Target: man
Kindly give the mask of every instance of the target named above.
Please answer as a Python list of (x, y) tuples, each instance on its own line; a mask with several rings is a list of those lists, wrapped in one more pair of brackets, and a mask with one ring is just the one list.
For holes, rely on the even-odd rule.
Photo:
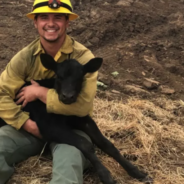
[[(44, 141), (40, 139), (41, 137), (39, 130), (35, 122), (30, 119), (28, 113), (22, 111), (19, 104), (22, 102), (24, 106), (31, 101), (38, 99), (45, 103), (48, 113), (54, 113), (68, 115), (84, 116), (90, 113), (92, 109), (96, 88), (97, 72), (86, 75), (83, 84), (83, 88), (77, 100), (77, 102), (70, 105), (65, 105), (58, 101), (58, 96), (54, 89), (48, 89), (40, 86), (33, 80), (36, 80), (55, 77), (53, 71), (48, 70), (42, 66), (40, 59), (40, 54), (45, 53), (49, 54), (54, 58), (56, 62), (61, 62), (69, 58), (74, 58), (82, 64), (84, 64), (92, 58), (94, 57), (92, 53), (82, 45), (74, 40), (66, 34), (66, 30), (70, 21), (75, 19), (79, 16), (72, 12), (72, 6), (69, 0), (35, 0), (32, 12), (26, 15), (27, 17), (34, 20), (35, 27), (38, 31), (40, 38), (34, 41), (22, 50), (16, 54), (8, 64), (5, 70), (0, 77), (0, 117), (8, 124), (0, 128), (0, 184), (5, 184), (12, 175), (14, 171), (13, 164), (26, 159), (29, 157), (40, 153), (43, 147)], [(74, 147), (68, 145), (62, 144), (51, 143), (50, 146), (53, 156), (53, 168), (51, 184), (83, 184), (83, 171), (89, 164), (80, 151)], [(32, 81), (32, 85), (27, 87), (26, 87), (17, 94), (17, 93), (25, 81)], [(78, 131), (76, 132), (89, 140), (89, 138), (85, 133)], [(17, 99), (17, 103), (14, 103), (13, 99)]]

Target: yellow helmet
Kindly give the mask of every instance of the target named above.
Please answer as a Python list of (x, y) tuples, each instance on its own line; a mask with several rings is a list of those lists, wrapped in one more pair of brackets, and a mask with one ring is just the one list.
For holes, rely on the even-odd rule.
[(70, 21), (74, 20), (78, 18), (78, 15), (74, 13), (73, 14), (73, 9), (70, 0), (35, 0), (33, 5), (32, 12), (27, 14), (26, 16), (31, 19), (34, 19), (35, 15), (35, 14), (44, 13), (60, 13), (67, 14), (69, 15), (69, 19)]

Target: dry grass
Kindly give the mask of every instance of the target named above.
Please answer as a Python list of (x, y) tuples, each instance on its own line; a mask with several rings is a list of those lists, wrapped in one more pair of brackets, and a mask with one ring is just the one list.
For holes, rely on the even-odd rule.
[[(116, 145), (123, 155), (125, 155), (136, 165), (141, 169), (149, 173), (154, 179), (156, 184), (184, 184), (184, 130), (183, 125), (184, 123), (182, 118), (184, 110), (184, 105), (183, 101), (174, 101), (163, 98), (155, 99), (154, 102), (137, 99), (129, 99), (127, 103), (125, 104), (120, 101), (109, 101), (96, 98), (94, 105), (94, 117), (104, 135)], [(31, 184), (43, 184), (48, 183), (51, 177), (51, 169), (52, 167), (51, 158), (43, 157), (34, 157), (16, 166), (16, 174), (10, 179), (16, 183)], [(97, 154), (112, 174), (119, 184), (123, 183), (130, 184), (138, 184), (139, 182), (129, 177), (123, 169), (113, 159), (102, 153), (97, 148)], [(100, 183), (94, 171), (88, 171), (84, 177), (84, 184)]]

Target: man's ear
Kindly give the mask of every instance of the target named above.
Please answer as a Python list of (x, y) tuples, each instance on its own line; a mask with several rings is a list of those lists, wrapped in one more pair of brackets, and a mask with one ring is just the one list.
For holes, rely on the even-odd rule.
[(66, 28), (70, 27), (69, 26), (69, 19), (67, 19), (66, 22)]
[(38, 20), (34, 19), (34, 25), (37, 30), (37, 21)]
[(57, 64), (53, 58), (53, 57), (47, 54), (41, 54), (40, 57), (41, 61), (43, 66), (48, 69), (51, 70), (55, 71), (57, 66)]
[(83, 67), (84, 74), (88, 73), (92, 73), (95, 72), (101, 67), (103, 60), (102, 58), (95, 58), (91, 59), (88, 63), (86, 63)]

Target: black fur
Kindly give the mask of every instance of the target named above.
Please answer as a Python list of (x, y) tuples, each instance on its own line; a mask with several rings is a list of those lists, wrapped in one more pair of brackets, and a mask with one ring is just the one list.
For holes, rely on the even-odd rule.
[[(91, 138), (92, 142), (96, 145), (103, 151), (116, 160), (127, 172), (130, 176), (146, 183), (153, 183), (152, 179), (142, 172), (123, 157), (114, 145), (107, 139), (103, 136), (93, 119), (88, 115), (84, 117), (70, 116), (51, 114), (47, 113), (45, 104), (38, 100), (27, 104), (24, 110), (30, 112), (30, 118), (36, 122), (43, 137), (47, 141), (52, 142), (65, 143), (77, 147), (92, 164), (99, 176), (101, 181), (105, 184), (113, 184), (115, 183), (106, 167), (104, 167), (100, 161), (96, 156), (94, 151), (93, 144), (81, 136), (70, 130), (74, 129), (78, 129), (84, 131)], [(67, 104), (75, 103), (80, 92), (82, 88), (82, 84), (84, 75), (89, 72), (93, 72), (97, 71), (100, 67), (102, 63), (102, 58), (95, 58), (91, 60), (85, 65), (83, 66), (73, 59), (67, 60), (61, 63), (56, 63), (51, 56), (45, 54), (41, 54), (41, 60), (43, 65), (47, 68), (53, 70), (56, 74), (56, 79), (48, 79), (40, 81), (36, 81), (41, 85), (50, 88), (55, 88), (58, 94), (59, 99), (62, 103)]]

